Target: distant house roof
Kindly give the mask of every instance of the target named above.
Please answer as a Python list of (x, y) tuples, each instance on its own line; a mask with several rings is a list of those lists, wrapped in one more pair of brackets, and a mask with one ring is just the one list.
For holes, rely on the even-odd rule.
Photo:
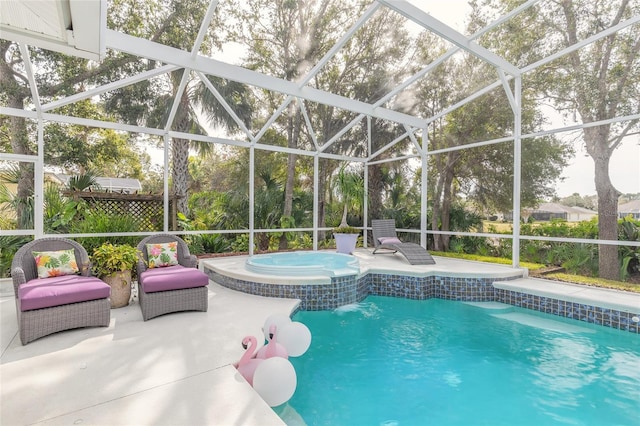
[(538, 212), (559, 213), (567, 213), (567, 206), (565, 206), (555, 203), (542, 203), (536, 208), (530, 210), (533, 212)]
[(627, 214), (640, 213), (640, 200), (635, 200), (622, 204), (618, 205), (618, 212), (620, 213)]
[(575, 206), (571, 207), (556, 203), (541, 203), (537, 208), (530, 210), (533, 212), (540, 212), (562, 214), (560, 213), (575, 214), (598, 214), (595, 211), (581, 207)]
[(588, 214), (597, 214), (597, 212), (593, 210), (577, 206), (572, 206), (574, 207), (569, 207), (569, 208), (572, 212)]
[[(96, 182), (100, 185), (101, 189), (116, 192), (123, 192), (132, 193), (136, 191), (140, 191), (142, 188), (139, 179), (124, 178), (96, 177)], [(64, 184), (66, 185), (71, 177), (70, 175), (60, 174), (54, 175)]]

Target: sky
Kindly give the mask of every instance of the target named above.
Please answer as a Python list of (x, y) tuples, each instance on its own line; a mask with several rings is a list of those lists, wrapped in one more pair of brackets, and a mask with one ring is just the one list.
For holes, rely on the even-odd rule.
[[(636, 135), (635, 139), (627, 138), (623, 143), (613, 154), (610, 161), (610, 178), (615, 188), (623, 194), (630, 194), (640, 193), (640, 138)], [(594, 179), (594, 161), (583, 148), (579, 148), (570, 164), (563, 172), (564, 182), (560, 182), (557, 187), (557, 195), (562, 198), (577, 193), (581, 195), (592, 195), (596, 194)]]
[[(615, 188), (622, 193), (640, 193), (640, 135), (635, 135), (625, 139), (619, 148), (613, 152), (610, 163), (610, 178)], [(575, 156), (564, 170), (562, 176), (565, 179), (557, 184), (557, 195), (562, 198), (577, 193), (581, 195), (592, 195), (596, 194), (594, 179), (594, 162), (583, 147), (577, 147)], [(465, 18), (470, 10), (467, 0), (409, 0), (409, 2), (428, 11), (434, 17), (460, 32), (464, 33)], [(552, 111), (546, 110), (549, 120), (559, 127), (576, 124), (574, 123), (563, 123), (559, 115)]]
[[(640, 193), (640, 135), (635, 135), (625, 139), (622, 144), (612, 155), (610, 163), (610, 178), (616, 189), (622, 193)], [(561, 198), (577, 193), (581, 195), (592, 195), (596, 194), (594, 179), (594, 161), (586, 152), (583, 147), (578, 146), (575, 153), (575, 157), (569, 161), (569, 165), (563, 170), (561, 181), (557, 182), (555, 194)], [(465, 18), (470, 10), (466, 0), (409, 0), (409, 2), (427, 11), (434, 17), (460, 32), (464, 33)], [(232, 63), (238, 63), (238, 58), (244, 55), (234, 46), (229, 46), (219, 59)], [(564, 122), (558, 113), (546, 107), (544, 112), (554, 127), (562, 127), (575, 124)]]

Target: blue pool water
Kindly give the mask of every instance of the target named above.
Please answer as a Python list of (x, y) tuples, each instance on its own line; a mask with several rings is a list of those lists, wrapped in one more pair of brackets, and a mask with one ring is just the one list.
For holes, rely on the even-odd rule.
[(254, 255), (247, 259), (245, 266), (247, 270), (261, 274), (293, 276), (300, 276), (321, 275), (332, 276), (350, 274), (356, 274), (359, 270), (359, 262), (354, 256), (343, 254), (330, 252), (308, 251), (298, 251), (296, 252), (290, 252)]
[(334, 311), (301, 311), (293, 318), (308, 326), (312, 334), (311, 347), (303, 356), (291, 359), (297, 373), (298, 385), (292, 400), (275, 410), (288, 424), (329, 425), (382, 425), (386, 426), (427, 425), (640, 425), (640, 336), (629, 333), (490, 302), (484, 307), (437, 299), (421, 301), (371, 296), (361, 303), (344, 307)]

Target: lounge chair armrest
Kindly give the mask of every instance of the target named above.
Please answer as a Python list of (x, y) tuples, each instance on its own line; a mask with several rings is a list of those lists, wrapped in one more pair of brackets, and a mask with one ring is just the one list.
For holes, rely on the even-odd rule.
[(80, 269), (79, 274), (82, 276), (91, 276), (92, 274), (92, 267), (93, 267), (92, 263), (87, 263), (85, 264), (80, 266)]
[(143, 259), (139, 259), (136, 266), (138, 279), (143, 272), (147, 270), (147, 266), (145, 261)]
[(12, 280), (14, 289), (15, 296), (17, 297), (18, 293), (18, 287), (22, 284), (26, 283), (26, 279), (24, 270), (20, 267), (14, 267), (11, 271)]
[(185, 263), (183, 266), (192, 268), (196, 268), (198, 263), (197, 257), (196, 256), (191, 254), (185, 259)]

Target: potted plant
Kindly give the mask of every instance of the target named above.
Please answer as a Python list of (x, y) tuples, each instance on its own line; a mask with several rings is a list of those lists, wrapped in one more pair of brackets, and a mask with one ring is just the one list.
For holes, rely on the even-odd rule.
[(349, 208), (358, 210), (361, 207), (364, 194), (363, 178), (359, 172), (349, 170), (346, 164), (339, 171), (333, 182), (337, 193), (341, 198), (343, 206), (343, 211), (341, 223), (338, 227), (333, 229), (334, 237), (336, 241), (336, 248), (339, 253), (352, 254), (355, 249), (361, 230), (348, 225), (347, 220)]
[(360, 230), (354, 227), (342, 225), (338, 227), (333, 229), (333, 233), (336, 243), (337, 253), (352, 254), (356, 247), (358, 238), (360, 235)]
[(91, 256), (93, 273), (101, 279), (111, 286), (111, 308), (119, 308), (128, 305), (131, 294), (131, 286), (132, 270), (137, 263), (140, 254), (137, 248), (125, 244), (121, 245), (113, 245), (107, 242), (95, 249), (93, 255)]

